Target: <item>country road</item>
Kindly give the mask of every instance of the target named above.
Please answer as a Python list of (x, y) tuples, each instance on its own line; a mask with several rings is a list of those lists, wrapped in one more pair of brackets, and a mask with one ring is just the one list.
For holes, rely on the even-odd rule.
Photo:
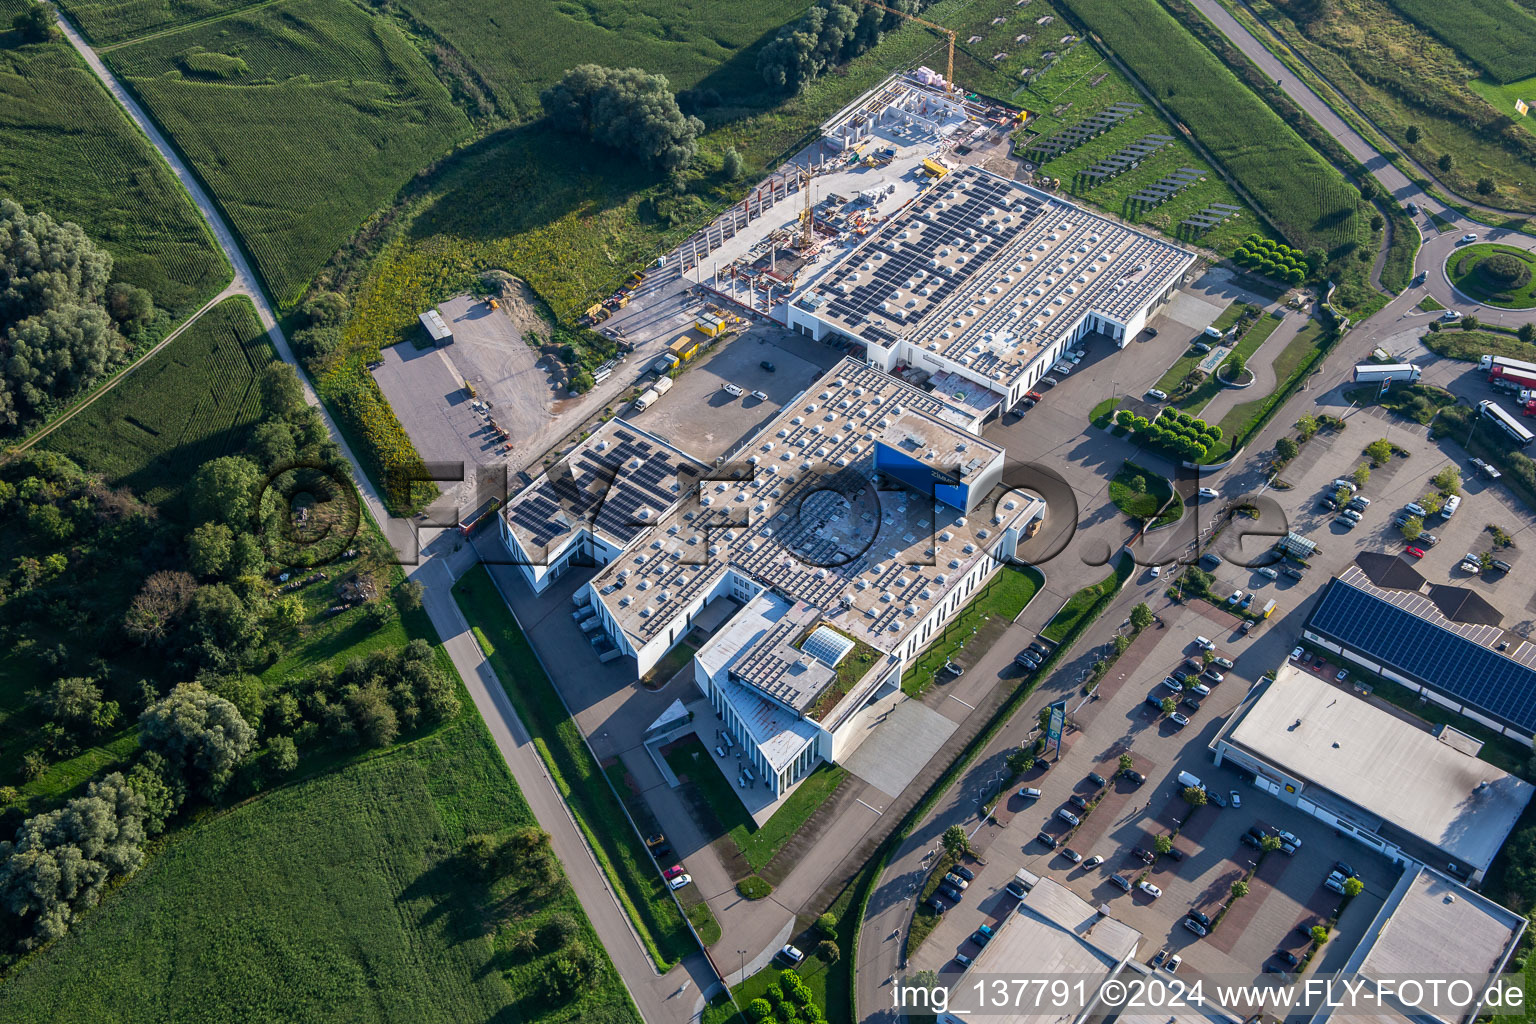
[[(433, 623), (495, 740), (510, 772), (534, 811), (541, 828), (547, 831), (584, 909), (644, 1019), (651, 1024), (695, 1019), (700, 995), (714, 980), (703, 953), (690, 955), (682, 966), (692, 981), (689, 992), (678, 994), (680, 971), (660, 977), (613, 896), (582, 835), (549, 780), (525, 728), (509, 704), (498, 680), (464, 625), (449, 591), (454, 574), (446, 559), (434, 558), (432, 544), (424, 544), (419, 564), (407, 567), (408, 574), (426, 584), (426, 601)], [(215, 302), (236, 294), (248, 296), (280, 357), (297, 370), (307, 403), (319, 409), (330, 435), (343, 452), (368, 512), (383, 531), (391, 522), (379, 495), (295, 357), (270, 304), (232, 230), (200, 182), (151, 119), (67, 19), (56, 11), (54, 15), (65, 37), (153, 145), (191, 196), (233, 269), (234, 277)], [(191, 319), (154, 349), (162, 348), (191, 323)]]

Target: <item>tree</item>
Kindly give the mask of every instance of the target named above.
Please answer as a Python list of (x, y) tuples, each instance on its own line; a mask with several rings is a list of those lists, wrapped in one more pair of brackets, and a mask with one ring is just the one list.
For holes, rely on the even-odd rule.
[(586, 63), (570, 70), (562, 79), (542, 92), (539, 99), (547, 117), (557, 130), (583, 135), (598, 143), (637, 157), (668, 172), (686, 168), (697, 154), (697, 139), (705, 125), (696, 117), (682, 114), (665, 76), (648, 74), (639, 68), (614, 69)]
[(111, 728), (118, 718), (119, 708), (117, 702), (104, 700), (102, 689), (93, 680), (81, 677), (56, 679), (45, 695), (43, 705), (50, 718), (76, 735), (94, 737)]
[(1163, 715), (1171, 715), (1177, 710), (1177, 703), (1173, 697), (1164, 697), (1160, 704), (1160, 709)]
[(840, 950), (836, 942), (829, 938), (820, 942), (816, 948), (817, 956), (830, 965), (836, 963), (840, 958)]
[(164, 639), (170, 628), (180, 617), (197, 589), (197, 583), (189, 573), (175, 571), (161, 571), (150, 576), (132, 601), (125, 617), (124, 628), (130, 637), (141, 643), (147, 644)]
[(1261, 850), (1267, 853), (1277, 851), (1281, 845), (1281, 841), (1278, 836), (1270, 835), (1266, 835), (1261, 839), (1260, 844)]
[(323, 291), (314, 295), (303, 307), (303, 312), (307, 319), (310, 327), (337, 327), (344, 323), (350, 311), (349, 301), (342, 294), (332, 291)]
[(1119, 756), (1118, 765), (1118, 772), (1123, 773), (1128, 772), (1134, 769), (1134, 757), (1129, 753), (1124, 753)]
[(1437, 166), (1442, 173), (1450, 171), (1454, 163), (1452, 155), (1448, 153), (1441, 155), (1437, 162)]
[(752, 1000), (748, 1003), (744, 1010), (747, 1019), (753, 1024), (761, 1024), (772, 1016), (773, 1009), (770, 1003), (765, 999), (760, 997)]
[(1022, 774), (1032, 769), (1035, 764), (1035, 757), (1028, 751), (1021, 748), (1016, 748), (1008, 753), (1005, 760), (1010, 770), (1016, 775)]
[(1166, 855), (1172, 850), (1172, 840), (1170, 836), (1166, 835), (1159, 835), (1155, 837), (1153, 844), (1156, 853), (1160, 855)]
[(1355, 469), (1351, 476), (1351, 480), (1355, 483), (1357, 487), (1364, 487), (1369, 480), (1371, 475), (1371, 470), (1368, 465), (1362, 464)]
[(141, 717), (140, 743), (147, 750), (160, 754), (190, 787), (209, 799), (216, 798), (227, 784), (235, 767), (250, 750), (256, 734), (233, 703), (206, 691), (199, 683), (177, 685), (170, 695), (151, 705)]
[(1417, 144), (1420, 140), (1422, 135), (1421, 130), (1417, 125), (1409, 125), (1405, 130), (1405, 139), (1410, 145)]
[(254, 663), (266, 638), (260, 615), (224, 583), (200, 588), (192, 597), (185, 613), (181, 634), (184, 658), (189, 668), (227, 673), (236, 671)]
[(1345, 880), (1343, 887), (1345, 896), (1351, 898), (1359, 895), (1364, 889), (1364, 883), (1358, 878), (1352, 877)]
[(1400, 529), (1405, 540), (1412, 541), (1416, 540), (1423, 534), (1424, 526), (1422, 518), (1417, 516), (1410, 516), (1405, 520)]
[(219, 522), (238, 530), (248, 529), (251, 525), (255, 499), (264, 482), (264, 476), (255, 463), (242, 456), (226, 456), (204, 463), (193, 475), (188, 490), (188, 499), (193, 518), (197, 522)]
[(1133, 607), (1130, 616), (1130, 621), (1133, 628), (1139, 631), (1144, 629), (1152, 623), (1154, 616), (1150, 607), (1144, 602), (1140, 602)]
[(1385, 225), (1385, 219), (1379, 214), (1373, 214), (1370, 218), (1369, 224), (1370, 228), (1373, 233), (1382, 231)]
[(1249, 886), (1247, 882), (1243, 880), (1237, 880), (1232, 883), (1230, 887), (1231, 898), (1235, 900), (1248, 895), (1249, 891)]
[(1303, 439), (1310, 439), (1318, 431), (1320, 424), (1316, 416), (1310, 413), (1304, 413), (1298, 420), (1296, 424)]
[(109, 286), (105, 300), (108, 314), (121, 330), (132, 333), (144, 327), (153, 319), (154, 313), (153, 297), (149, 291), (118, 280)]
[(836, 915), (828, 912), (819, 916), (817, 922), (817, 927), (821, 934), (830, 937), (835, 936), (838, 922)]
[(1207, 802), (1207, 793), (1203, 788), (1196, 786), (1189, 786), (1184, 789), (1182, 793), (1183, 799), (1193, 807), (1199, 807), (1204, 806)]
[(194, 529), (187, 539), (188, 561), (194, 573), (201, 577), (207, 578), (221, 576), (229, 565), (234, 536), (227, 526), (218, 522), (207, 522)]
[(1531, 344), (1536, 343), (1536, 323), (1527, 322), (1521, 325), (1517, 332), (1518, 337), (1523, 343)]
[(1476, 183), (1476, 190), (1479, 195), (1486, 196), (1493, 194), (1495, 187), (1493, 180), (1487, 177), (1481, 177)]
[(178, 774), (160, 754), (145, 751), (128, 773), (126, 780), (143, 801), (146, 831), (151, 836), (160, 834), (169, 820), (176, 814), (185, 799), (185, 784)]
[(941, 842), (944, 850), (953, 857), (957, 857), (969, 851), (969, 839), (963, 827), (957, 824), (947, 827), (942, 835)]
[(734, 146), (726, 148), (722, 161), (722, 175), (728, 180), (735, 180), (741, 176), (743, 169), (743, 161), (741, 156)]
[(291, 773), (298, 766), (299, 756), (296, 744), (290, 736), (280, 735), (272, 738), (269, 742), (265, 754), (266, 765), (269, 775), (274, 778)]
[(1449, 495), (1459, 494), (1461, 482), (1461, 474), (1455, 466), (1446, 466), (1432, 478), (1432, 483), (1440, 490)]
[(409, 580), (402, 585), (400, 591), (400, 602), (407, 611), (415, 611), (422, 607), (425, 586), (418, 580)]
[(88, 786), (86, 796), (73, 799), (63, 807), (23, 821), (14, 841), (0, 842), (0, 905), (20, 920), (25, 932), (19, 944), (28, 949), (64, 935), (81, 910), (97, 903), (109, 880), (135, 872), (142, 862), (144, 837), (142, 800), (118, 772)]
[(366, 745), (378, 747), (386, 746), (393, 742), (399, 733), (399, 719), (383, 687), (375, 683), (356, 690), (347, 700), (347, 708), (353, 719), (360, 737)]
[(12, 19), (12, 29), (19, 33), (23, 40), (30, 43), (43, 43), (54, 39), (60, 34), (48, 9), (43, 3), (29, 2), (24, 9)]
[(1300, 448), (1298, 443), (1290, 437), (1282, 437), (1276, 442), (1275, 449), (1277, 457), (1285, 461), (1290, 461), (1299, 455)]
[(1328, 256), (1326, 251), (1319, 246), (1307, 249), (1303, 258), (1309, 273), (1314, 276), (1320, 276), (1328, 264)]
[(1381, 465), (1390, 461), (1393, 453), (1393, 447), (1389, 441), (1383, 438), (1371, 442), (1365, 447), (1364, 452), (1372, 461), (1373, 465)]
[(1476, 330), (1481, 327), (1481, 322), (1479, 318), (1475, 316), (1470, 315), (1462, 318), (1459, 322), (1461, 329), (1465, 331), (1471, 331)]
[(294, 415), (307, 407), (304, 397), (303, 388), (296, 371), (291, 365), (283, 362), (273, 362), (263, 372), (259, 381), (263, 407), (271, 416), (286, 417)]
[(1314, 925), (1310, 930), (1309, 934), (1313, 943), (1320, 946), (1327, 942), (1329, 937), (1328, 929), (1322, 925)]

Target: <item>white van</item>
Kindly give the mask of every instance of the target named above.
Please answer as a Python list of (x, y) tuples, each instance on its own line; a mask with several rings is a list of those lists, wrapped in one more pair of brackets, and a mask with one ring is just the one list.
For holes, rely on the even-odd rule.
[(1460, 495), (1453, 495), (1446, 500), (1441, 510), (1441, 515), (1447, 519), (1454, 515), (1462, 501)]
[(1204, 335), (1212, 338), (1219, 339), (1223, 337), (1223, 332), (1219, 329), (1213, 326), (1207, 326), (1204, 330)]
[(1181, 771), (1177, 777), (1177, 780), (1180, 785), (1187, 788), (1191, 787), (1204, 790), (1204, 785), (1200, 779), (1187, 771)]

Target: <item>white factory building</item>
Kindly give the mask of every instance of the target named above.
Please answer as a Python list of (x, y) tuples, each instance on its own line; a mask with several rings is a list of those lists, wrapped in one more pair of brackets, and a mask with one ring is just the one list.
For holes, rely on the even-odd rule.
[(1002, 485), (1004, 451), (975, 434), (973, 415), (858, 361), (846, 358), (772, 419), (740, 452), (752, 472), (714, 480), (714, 470), (635, 426), (617, 419), (605, 424), (510, 503), (499, 519), (502, 539), (536, 593), (574, 563), (601, 567), (576, 597), (583, 628), (604, 660), (628, 656), (642, 678), (692, 629), (695, 617), (716, 601), (729, 600), (734, 613), (695, 655), (695, 682), (745, 752), (746, 780), (778, 795), (822, 760), (840, 761), (870, 732), (871, 723), (898, 702), (901, 671), (1042, 523), (1044, 501)]
[(1197, 258), (1191, 251), (1066, 202), (1058, 197), (973, 166), (950, 173), (881, 225), (835, 265), (810, 282), (788, 305), (788, 325), (819, 340), (835, 335), (862, 341), (869, 365), (890, 372), (903, 365), (973, 383), (991, 393), (996, 408), (1011, 409), (1087, 332), (1102, 332), (1124, 347), (1185, 281)]

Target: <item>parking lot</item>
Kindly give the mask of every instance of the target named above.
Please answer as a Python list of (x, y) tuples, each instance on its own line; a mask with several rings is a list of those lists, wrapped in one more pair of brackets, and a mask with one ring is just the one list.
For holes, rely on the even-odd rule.
[[(1310, 942), (1299, 930), (1327, 920), (1342, 899), (1321, 885), (1337, 860), (1347, 861), (1361, 876), (1367, 889), (1350, 903), (1339, 924), (1338, 949), (1354, 946), (1400, 874), (1381, 856), (1251, 786), (1249, 777), (1230, 767), (1215, 768), (1207, 747), (1267, 665), (1249, 656), (1233, 615), (1196, 605), (1156, 608), (1166, 625), (1149, 627), (1100, 683), (1098, 701), (1073, 700), (1061, 758), (1047, 770), (1037, 766), (1018, 783), (996, 811), (997, 823), (983, 827), (974, 840), (980, 856), (975, 880), (959, 905), (951, 907), (910, 963), (910, 969), (958, 970), (954, 954), (977, 952), (969, 937), (980, 923), (1002, 921), (1017, 902), (1002, 889), (1020, 867), (1059, 881), (1144, 934), (1141, 957), (1148, 961), (1164, 947), (1181, 955), (1180, 975), (1261, 973), (1266, 966), (1283, 967), (1276, 950), (1302, 955)], [(1191, 723), (1182, 729), (1146, 703), (1165, 677), (1198, 651), (1197, 634), (1217, 640), (1216, 654), (1236, 662), (1195, 711), (1181, 705)], [(1240, 837), (1259, 822), (1294, 833), (1303, 843), (1293, 856), (1274, 851), (1262, 857)], [(1234, 882), (1249, 875), (1249, 894), (1237, 900), (1207, 937), (1200, 937), (1181, 923), (1191, 910), (1216, 918)], [(1200, 778), (1212, 797), (1206, 806), (1191, 808), (1176, 777), (1186, 771)], [(1157, 857), (1150, 869), (1135, 851), (1152, 851), (1158, 835), (1173, 835), (1173, 854)], [(1085, 859), (1077, 865), (1036, 838), (1043, 831)], [(1115, 775), (1122, 753), (1130, 753), (1144, 784)], [(1144, 875), (1162, 894), (1154, 897), (1134, 887)], [(1042, 790), (1038, 800), (1018, 796), (1021, 785)], [(1117, 872), (1134, 884), (1131, 893), (1111, 882)], [(1092, 771), (1110, 780), (1103, 790), (1087, 777)], [(1076, 827), (1061, 818), (1062, 809), (1082, 819)], [(1090, 805), (1086, 811), (1069, 801), (1075, 793)], [(1084, 867), (1095, 856), (1103, 862)]]
[[(808, 388), (812, 382), (842, 355), (839, 351), (773, 325), (757, 324), (736, 337), (718, 343), (688, 365), (675, 380), (672, 389), (642, 413), (629, 406), (620, 414), (627, 420), (707, 462), (727, 452), (752, 435), (795, 396)], [(734, 384), (744, 392), (738, 397), (723, 389), (725, 384)], [(754, 391), (766, 395), (765, 400), (752, 396)]]

